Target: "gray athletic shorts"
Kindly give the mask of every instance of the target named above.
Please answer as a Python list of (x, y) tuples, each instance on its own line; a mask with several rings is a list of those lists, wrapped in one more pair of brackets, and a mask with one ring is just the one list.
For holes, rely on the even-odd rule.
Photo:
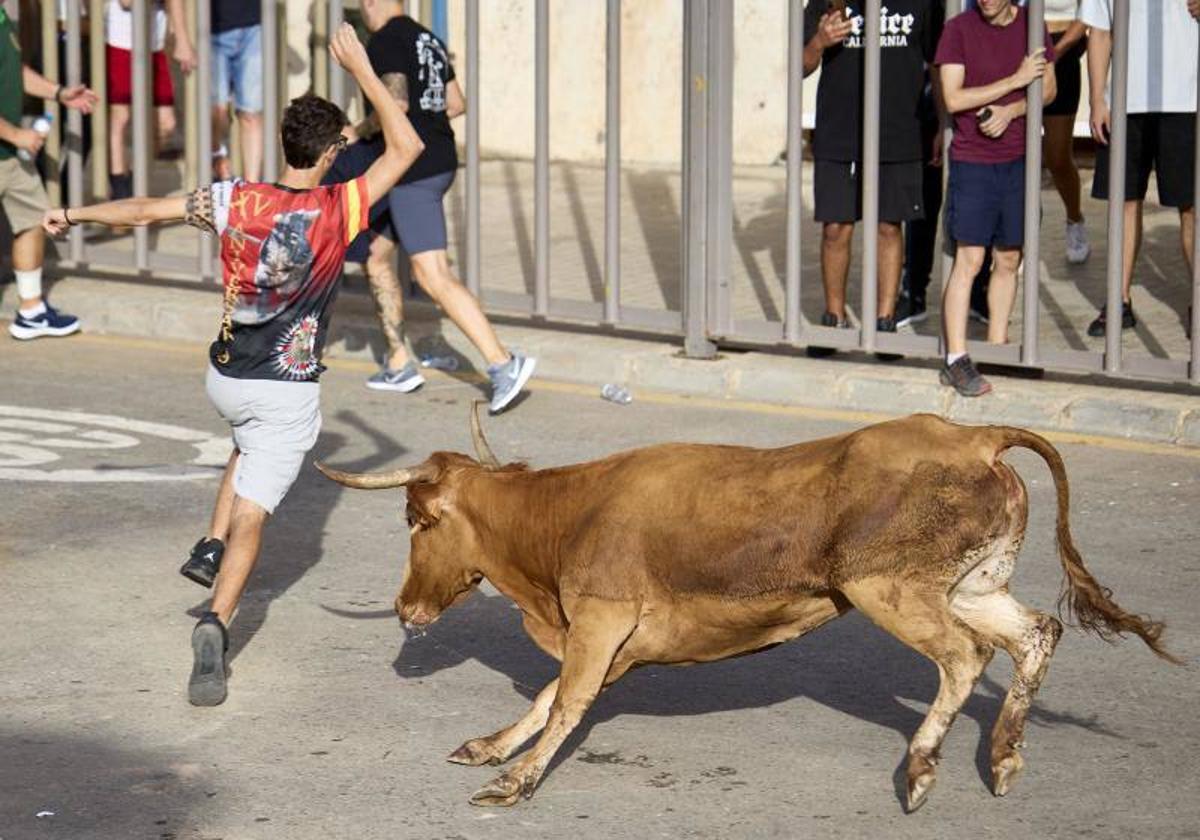
[(235, 470), (234, 486), (235, 494), (256, 504), (272, 514), (298, 476), (306, 454), (315, 444), (321, 425), (318, 383), (231, 378), (223, 375), (210, 365), (206, 380), (206, 392), (217, 411), (232, 427), (233, 442), (240, 454)]
[(398, 236), (405, 252), (410, 256), (428, 251), (447, 250), (447, 229), (442, 200), (454, 181), (455, 170), (393, 187), (387, 197), (391, 226)]

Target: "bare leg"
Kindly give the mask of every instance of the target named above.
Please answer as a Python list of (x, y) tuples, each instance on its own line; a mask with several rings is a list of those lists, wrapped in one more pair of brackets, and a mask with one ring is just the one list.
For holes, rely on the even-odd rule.
[(386, 236), (376, 236), (372, 242), (365, 268), (387, 349), (386, 367), (392, 370), (401, 370), (410, 360), (404, 341), (403, 299), (398, 278), (393, 270), (393, 259), (396, 249), (394, 244)]
[(527, 740), (545, 727), (560, 680), (556, 678), (548, 683), (538, 694), (527, 713), (514, 724), (491, 735), (467, 741), (450, 755), (447, 760), (454, 763), (476, 766), (484, 764), (497, 765), (503, 763)]
[[(44, 260), (44, 230), (39, 224), (22, 232), (14, 237), (12, 249), (12, 262), (14, 271), (33, 271), (42, 268)], [(42, 295), (36, 297), (19, 299), (19, 308), (24, 309), (36, 306), (42, 301)]]
[(210, 539), (218, 539), (225, 543), (228, 539), (235, 495), (234, 490), (234, 477), (240, 451), (234, 448), (227, 463), (218, 492), (212, 515), (208, 537)]
[[(988, 342), (995, 344), (1003, 344), (1008, 342), (1008, 327), (1015, 300), (1017, 285), (1017, 270), (1020, 264), (1022, 253), (1021, 249), (1004, 249), (997, 247), (993, 249), (993, 265), (988, 292), (989, 320), (988, 333)], [(1026, 272), (1037, 271), (1038, 267), (1027, 266)]]
[(890, 317), (894, 314), (899, 292), (904, 252), (904, 244), (901, 226), (897, 224), (880, 222), (878, 233), (878, 270), (877, 313), (879, 317)]
[(588, 709), (603, 686), (617, 679), (633, 661), (614, 662), (618, 652), (637, 625), (638, 608), (637, 604), (586, 599), (577, 604), (572, 614), (558, 687), (545, 727), (537, 744), (508, 770), (476, 792), (470, 799), (476, 805), (513, 805), (521, 796), (530, 797), (552, 757)]
[(257, 562), (260, 548), (263, 528), (268, 517), (267, 512), (257, 504), (241, 497), (235, 497), (230, 518), (229, 536), (219, 572), (215, 582), (215, 588), (210, 609), (217, 614), (223, 624), (228, 626), (232, 618), (249, 577)]
[(966, 353), (966, 331), (971, 289), (975, 277), (982, 267), (986, 248), (980, 246), (958, 245), (949, 280), (943, 291), (943, 328), (945, 339), (945, 349), (947, 353)]
[(876, 578), (857, 581), (843, 589), (843, 594), (875, 623), (910, 647), (934, 661), (939, 670), (940, 682), (938, 693), (926, 717), (910, 742), (907, 775), (907, 807), (911, 813), (923, 804), (935, 780), (939, 748), (948, 730), (992, 656), (993, 649), (979, 634), (952, 613), (944, 593), (898, 588), (896, 581)]
[(1124, 266), (1122, 298), (1124, 303), (1129, 303), (1131, 299), (1131, 290), (1134, 266), (1139, 255), (1142, 239), (1143, 201), (1126, 201), (1124, 207), (1124, 247), (1123, 252)]
[(851, 244), (854, 227), (854, 223), (825, 223), (822, 228), (821, 259), (822, 276), (825, 298), (825, 309), (843, 321), (846, 316), (846, 292), (851, 252)]
[(261, 180), (264, 143), (263, 132), (263, 118), (261, 113), (254, 113), (238, 111), (237, 115), (239, 125), (241, 144), (241, 151), (245, 180), (252, 182)]
[(480, 352), (489, 365), (498, 365), (507, 361), (511, 356), (500, 342), (476, 299), (461, 283), (450, 269), (445, 249), (411, 255), (411, 263), (414, 276), (420, 285), (462, 331)]
[(1193, 270), (1195, 256), (1193, 252), (1194, 241), (1195, 205), (1180, 210), (1180, 228), (1182, 249), (1189, 271)]
[(160, 152), (169, 146), (177, 125), (175, 111), (173, 106), (155, 106), (156, 134), (156, 149)]
[(131, 115), (130, 106), (123, 104), (110, 104), (109, 109), (109, 173), (115, 175), (122, 175), (129, 171), (129, 162), (126, 155), (126, 137)]
[[(228, 148), (229, 125), (230, 115), (228, 104), (213, 105), (212, 112), (213, 127), (212, 138), (212, 153), (216, 154), (222, 147)], [(232, 176), (231, 164), (227, 151), (225, 157), (219, 161), (214, 158), (213, 177), (219, 180), (229, 180)]]
[(1044, 118), (1043, 156), (1045, 166), (1050, 172), (1065, 209), (1068, 222), (1075, 223), (1083, 220), (1081, 205), (1081, 185), (1079, 173), (1073, 155), (1073, 139), (1074, 117), (1051, 115)]

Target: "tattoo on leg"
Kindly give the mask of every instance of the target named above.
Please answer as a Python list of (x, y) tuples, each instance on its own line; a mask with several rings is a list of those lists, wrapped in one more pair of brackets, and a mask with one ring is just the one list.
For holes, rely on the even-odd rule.
[(384, 337), (388, 347), (389, 358), (404, 350), (404, 329), (402, 297), (398, 281), (389, 266), (368, 273), (368, 278)]

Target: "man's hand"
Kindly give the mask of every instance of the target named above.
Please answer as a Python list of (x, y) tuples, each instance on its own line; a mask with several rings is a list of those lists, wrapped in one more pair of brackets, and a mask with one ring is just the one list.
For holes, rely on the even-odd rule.
[(842, 13), (835, 10), (831, 10), (822, 16), (815, 38), (820, 49), (824, 50), (840, 44), (849, 36), (852, 30), (851, 21)]
[(1104, 99), (1090, 102), (1090, 129), (1093, 140), (1102, 145), (1108, 145), (1111, 128), (1111, 115), (1109, 106)]
[(990, 117), (978, 126), (981, 132), (986, 136), (993, 139), (998, 139), (1004, 134), (1014, 117), (1013, 112), (1009, 106), (994, 104), (989, 107), (992, 113)]
[(40, 133), (29, 128), (14, 128), (11, 134), (9, 141), (12, 145), (19, 149), (26, 151), (32, 156), (36, 156), (43, 146), (45, 141), (45, 136)]
[(356, 77), (363, 73), (373, 73), (372, 69), (365, 49), (352, 26), (347, 23), (343, 22), (331, 40), (330, 51), (333, 57), (347, 72)]
[(175, 39), (175, 43), (173, 53), (173, 58), (184, 74), (189, 74), (196, 68), (198, 61), (194, 48), (189, 39), (185, 37), (180, 37)]
[(65, 232), (70, 226), (66, 219), (66, 211), (62, 208), (56, 208), (45, 211), (43, 218), (42, 225), (45, 231), (52, 236), (58, 236)]
[(59, 102), (68, 108), (79, 110), (85, 114), (90, 114), (93, 110), (98, 101), (97, 95), (83, 84), (73, 86), (64, 86), (59, 92), (58, 96)]
[(1046, 61), (1043, 48), (1039, 48), (1024, 58), (1019, 68), (1011, 77), (1017, 89), (1027, 87), (1035, 81), (1042, 78), (1045, 69)]

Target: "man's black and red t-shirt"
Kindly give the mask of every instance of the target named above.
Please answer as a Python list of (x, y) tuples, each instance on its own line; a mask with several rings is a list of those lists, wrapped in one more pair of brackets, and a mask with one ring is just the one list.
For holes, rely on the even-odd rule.
[(220, 334), (210, 349), (210, 359), (218, 372), (234, 378), (291, 381), (316, 381), (324, 367), (321, 362), (333, 302), (339, 285), (347, 246), (366, 226), (368, 203), (364, 177), (345, 183), (302, 190), (264, 183), (223, 182), (198, 190), (196, 203), (204, 208), (198, 226), (211, 229), (220, 236), (225, 294), (225, 313)]

